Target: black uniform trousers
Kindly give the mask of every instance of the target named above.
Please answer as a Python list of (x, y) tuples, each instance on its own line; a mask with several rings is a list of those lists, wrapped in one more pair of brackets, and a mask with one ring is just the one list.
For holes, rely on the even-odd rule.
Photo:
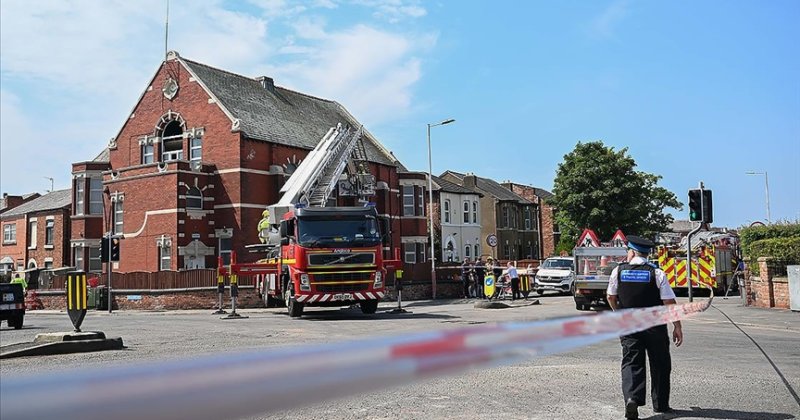
[(622, 351), (621, 373), (623, 394), (625, 401), (632, 399), (640, 405), (644, 405), (646, 397), (646, 377), (645, 354), (646, 353), (650, 363), (651, 391), (654, 410), (665, 409), (669, 408), (671, 361), (669, 350), (670, 343), (667, 325), (661, 325), (636, 333), (621, 337)]
[(476, 270), (474, 282), (475, 280), (476, 297), (481, 298), (485, 298), (484, 287), (484, 283), (485, 273), (481, 270)]

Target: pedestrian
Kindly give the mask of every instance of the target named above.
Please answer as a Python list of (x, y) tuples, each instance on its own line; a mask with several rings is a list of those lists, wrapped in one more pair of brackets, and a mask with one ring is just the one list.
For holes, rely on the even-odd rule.
[(22, 273), (17, 272), (14, 274), (14, 278), (10, 281), (10, 284), (20, 284), (23, 290), (23, 293), (25, 293), (28, 287), (27, 281), (26, 281), (25, 277), (20, 274)]
[(475, 262), (474, 267), (474, 274), (475, 292), (476, 298), (485, 298), (484, 289), (484, 284), (485, 268), (483, 260), (482, 262), (482, 257), (478, 256)]
[[(658, 413), (671, 412), (669, 401), (671, 364), (668, 329), (666, 325), (660, 325), (643, 331), (621, 337), (622, 352), (621, 371), (623, 396), (625, 403), (625, 419), (638, 419), (638, 407), (645, 405), (646, 395), (646, 376), (645, 353), (650, 362), (651, 394), (654, 411)], [(627, 262), (615, 267), (610, 275), (607, 291), (607, 299), (612, 309), (640, 308), (676, 304), (675, 295), (671, 288), (664, 272), (646, 259), (655, 245), (651, 240), (635, 236), (628, 236), (628, 249)], [(674, 321), (672, 340), (677, 347), (683, 343), (682, 327), (680, 321)]]
[(520, 289), (520, 279), (516, 268), (510, 260), (507, 264), (507, 276), (511, 279), (512, 297), (512, 301), (517, 300), (515, 299), (521, 298)]
[(463, 294), (465, 299), (470, 298), (470, 290), (469, 292), (471, 282), (470, 277), (471, 266), (470, 259), (465, 257), (462, 263), (461, 268), (461, 278), (463, 285)]

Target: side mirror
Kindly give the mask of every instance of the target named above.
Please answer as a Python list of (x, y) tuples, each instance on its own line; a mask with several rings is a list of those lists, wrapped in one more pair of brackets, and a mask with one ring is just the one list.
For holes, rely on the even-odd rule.
[(288, 236), (287, 233), (288, 232), (287, 223), (286, 221), (281, 221), (279, 227), (279, 234), (282, 239), (287, 237)]
[(289, 245), (290, 241), (288, 237), (284, 236), (282, 236), (280, 240), (280, 244), (283, 246)]

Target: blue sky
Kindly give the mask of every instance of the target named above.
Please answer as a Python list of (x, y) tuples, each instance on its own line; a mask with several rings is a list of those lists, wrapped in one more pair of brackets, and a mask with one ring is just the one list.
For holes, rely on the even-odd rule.
[[(315, 0), (304, 1), (256, 0), (238, 2), (170, 0), (170, 47), (186, 57), (248, 76), (270, 75), (280, 85), (341, 102), (412, 170), (427, 171), (426, 124), (455, 117), (455, 124), (432, 128), (434, 173), (449, 169), (551, 189), (557, 165), (578, 141), (602, 140), (615, 148), (628, 147), (640, 170), (663, 175), (661, 184), (686, 202), (686, 191), (701, 180), (715, 192), (715, 225), (735, 227), (766, 218), (764, 176), (746, 176), (745, 171), (768, 171), (772, 219), (800, 219), (800, 24), (800, 1), (685, 1), (594, 1), (544, 2), (501, 1)], [(15, 194), (47, 190), (52, 176), (57, 189), (69, 187), (70, 162), (92, 159), (117, 132), (163, 57), (165, 0), (121, 1), (2, 1), (0, 9), (0, 191)]]

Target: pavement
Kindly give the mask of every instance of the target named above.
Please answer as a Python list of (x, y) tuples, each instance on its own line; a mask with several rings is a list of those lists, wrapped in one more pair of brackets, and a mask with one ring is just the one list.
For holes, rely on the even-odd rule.
[[(390, 315), (393, 304), (382, 304), (377, 315), (363, 315), (357, 309), (309, 308), (302, 319), (289, 318), (284, 309), (241, 310), (249, 319), (223, 320), (209, 311), (144, 311), (88, 312), (83, 327), (124, 338), (126, 350), (7, 359), (0, 360), (2, 371), (0, 386), (11, 376), (59, 371), (66, 368), (93, 369), (124, 364), (170, 360), (223, 352), (343, 341), (495, 322), (536, 320), (590, 313), (576, 311), (571, 297), (544, 295), (537, 306), (519, 302), (506, 309), (478, 309), (468, 300), (412, 301), (403, 306), (410, 312)], [(514, 365), (468, 371), (459, 375), (434, 379), (252, 418), (421, 419), (618, 419), (624, 417), (619, 374), (621, 347), (616, 339), (566, 353), (530, 359)], [(654, 414), (649, 405), (640, 409), (641, 419), (791, 419), (800, 417), (800, 401), (795, 397), (800, 388), (800, 314), (786, 311), (742, 307), (738, 298), (717, 299), (706, 312), (684, 323), (685, 345), (672, 349), (673, 367), (671, 404), (676, 411), (667, 415)], [(72, 325), (64, 311), (29, 311), (22, 330), (0, 329), (0, 346), (28, 341), (37, 333), (63, 331)]]

